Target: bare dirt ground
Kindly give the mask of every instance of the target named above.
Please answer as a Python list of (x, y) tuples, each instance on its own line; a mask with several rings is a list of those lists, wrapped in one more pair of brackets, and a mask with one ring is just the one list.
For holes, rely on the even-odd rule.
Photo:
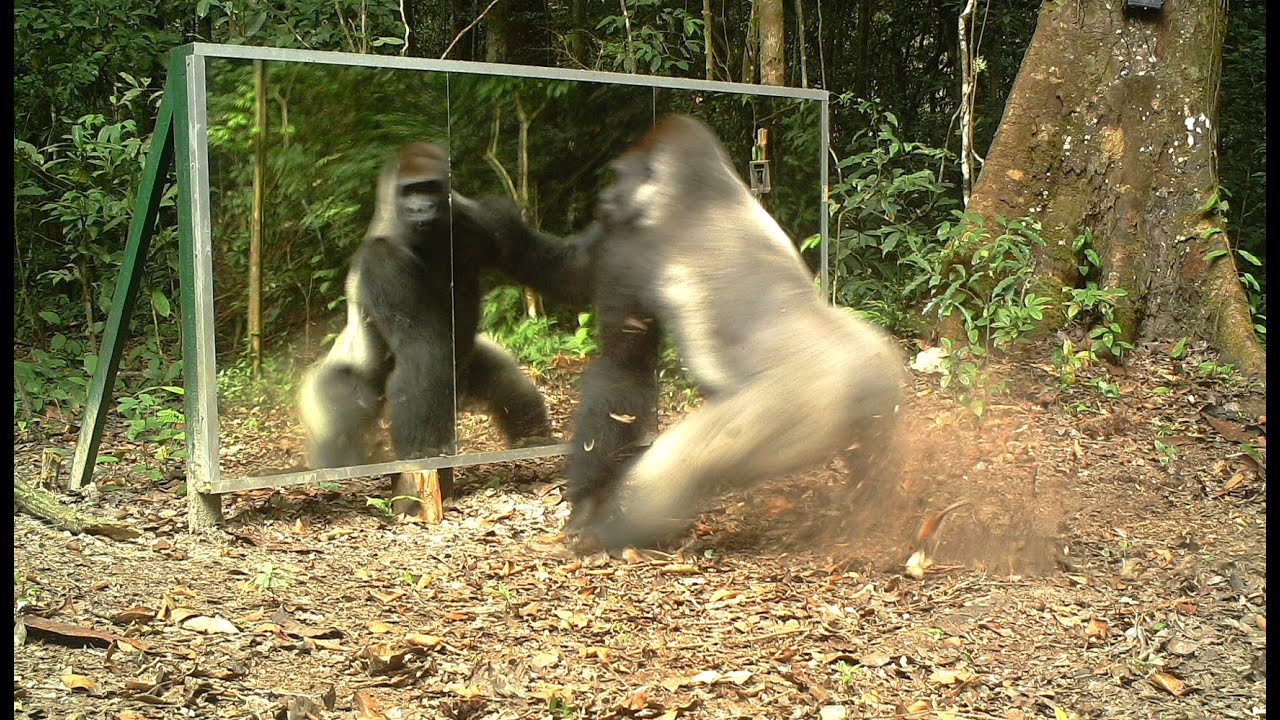
[[(14, 713), (18, 718), (821, 718), (1241, 718), (1266, 716), (1266, 577), (1265, 390), (1205, 377), (1192, 359), (1172, 360), (1165, 348), (1137, 357), (1125, 371), (1097, 372), (1062, 390), (1047, 366), (1001, 367), (1012, 392), (990, 398), (981, 420), (939, 390), (934, 377), (918, 376), (904, 410), (899, 474), (881, 485), (856, 489), (839, 461), (774, 485), (717, 499), (676, 551), (578, 557), (557, 536), (564, 519), (559, 459), (463, 469), (444, 524), (432, 526), (388, 517), (365, 499), (386, 494), (386, 479), (353, 482), (339, 490), (299, 487), (230, 496), (224, 530), (188, 535), (178, 467), (115, 431), (103, 446), (121, 459), (77, 505), (133, 524), (143, 536), (126, 542), (65, 533), (19, 513), (14, 525)], [(34, 481), (50, 448), (67, 450), (75, 435), (20, 436), (15, 429), (15, 475)], [(932, 563), (918, 580), (903, 568), (926, 519), (939, 528), (923, 546)], [(1120, 397), (1106, 400), (1084, 381), (1097, 376), (1114, 385)], [(564, 414), (574, 392), (552, 383), (548, 395)], [(250, 432), (232, 445), (257, 463)], [(938, 522), (934, 514), (963, 501)]]

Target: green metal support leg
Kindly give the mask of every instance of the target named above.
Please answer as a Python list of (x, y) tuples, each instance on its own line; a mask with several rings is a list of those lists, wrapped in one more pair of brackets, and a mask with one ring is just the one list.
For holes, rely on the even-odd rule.
[(162, 100), (127, 236), (125, 251), (102, 341), (97, 364), (90, 386), (78, 441), (75, 450), (69, 483), (70, 489), (78, 489), (91, 482), (102, 435), (103, 426), (128, 332), (128, 324), (133, 312), (151, 241), (155, 233), (155, 225), (169, 170), (173, 167), (174, 153), (173, 114), (174, 99), (167, 86)]

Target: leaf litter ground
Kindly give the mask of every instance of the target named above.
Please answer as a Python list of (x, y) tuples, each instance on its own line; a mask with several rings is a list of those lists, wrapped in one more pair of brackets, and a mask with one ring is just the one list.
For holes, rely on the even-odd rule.
[[(439, 526), (388, 518), (364, 499), (386, 494), (386, 479), (355, 481), (336, 491), (303, 487), (228, 497), (225, 530), (189, 536), (170, 460), (152, 480), (119, 464), (80, 505), (135, 524), (143, 537), (119, 542), (61, 532), (24, 515), (15, 515), (15, 718), (823, 718), (1241, 718), (1266, 716), (1266, 517), (1264, 391), (1196, 377), (1193, 364), (1153, 352), (1104, 377), (1121, 397), (1103, 401), (1091, 386), (1058, 389), (1048, 367), (1002, 367), (1012, 393), (991, 397), (980, 421), (924, 376), (914, 377), (891, 482), (858, 485), (839, 461), (772, 485), (716, 498), (679, 547), (614, 557), (574, 555), (558, 534), (566, 514), (559, 459), (460, 470), (461, 493)], [(49, 450), (70, 447), (71, 434), (36, 441), (15, 436), (15, 474), (33, 480)], [(544, 389), (562, 418), (571, 411), (573, 387), (544, 379)], [(116, 433), (103, 443), (125, 459), (152, 456)], [(244, 432), (228, 462), (270, 454)], [(934, 513), (955, 505), (923, 545), (914, 536)], [(902, 565), (917, 548), (929, 558), (912, 578)]]

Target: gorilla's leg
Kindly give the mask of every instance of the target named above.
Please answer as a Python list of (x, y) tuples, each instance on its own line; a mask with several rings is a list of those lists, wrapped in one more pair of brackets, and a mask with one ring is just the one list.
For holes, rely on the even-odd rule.
[[(455, 428), (456, 408), (453, 346), (446, 334), (432, 333), (430, 326), (417, 328), (397, 328), (401, 338), (391, 341), (397, 362), (387, 381), (387, 398), (392, 444), (399, 459), (414, 459), (443, 455), (454, 451), (456, 443)], [(452, 470), (444, 469), (438, 473), (443, 496), (452, 495)], [(405, 474), (400, 474), (392, 484), (395, 495), (417, 495), (409, 490)], [(396, 502), (393, 507), (400, 513), (412, 513), (412, 503)]]
[(382, 408), (381, 377), (362, 373), (355, 367), (330, 360), (319, 363), (307, 373), (302, 383), (300, 405), (308, 440), (307, 454), (310, 468), (344, 467), (363, 464), (369, 461), (369, 431), (374, 427)]
[(539, 440), (549, 440), (551, 431), (544, 399), (534, 384), (522, 371), (512, 356), (503, 348), (487, 338), (481, 336), (476, 338), (468, 379), (468, 393), (486, 406), (511, 445), (516, 446)]
[(654, 322), (630, 318), (617, 325), (605, 324), (602, 353), (586, 370), (581, 381), (580, 403), (574, 417), (573, 445), (566, 470), (567, 482), (566, 495), (573, 507), (569, 525), (573, 530), (594, 523), (599, 507), (617, 480), (624, 463), (641, 450), (646, 436), (655, 426), (658, 392), (656, 365), (661, 334)]
[(824, 357), (786, 363), (770, 370), (736, 391), (713, 398), (658, 437), (650, 448), (629, 468), (609, 503), (608, 512), (602, 512), (592, 524), (597, 538), (609, 549), (648, 543), (684, 528), (702, 496), (723, 480), (739, 487), (762, 478), (786, 475), (833, 456), (860, 440), (860, 429), (893, 412), (897, 387), (886, 387), (832, 352)]
[(452, 451), (455, 441), (455, 394), (452, 343), (435, 341), (403, 344), (396, 351), (396, 363), (387, 381), (387, 397), (392, 442), (398, 458), (414, 459), (439, 455)]

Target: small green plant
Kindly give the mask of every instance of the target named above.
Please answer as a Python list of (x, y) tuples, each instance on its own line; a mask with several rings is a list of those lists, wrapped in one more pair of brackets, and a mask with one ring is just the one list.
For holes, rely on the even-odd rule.
[[(956, 347), (949, 338), (943, 338), (940, 342), (948, 354), (944, 365), (945, 373), (939, 382), (942, 388), (955, 388), (958, 392), (960, 402), (976, 416), (981, 417), (985, 411), (985, 401), (981, 395), (989, 388), (988, 376), (983, 369), (987, 352), (980, 346), (969, 344)], [(997, 381), (995, 390), (1002, 386), (1002, 381)]]
[(25, 578), (15, 573), (14, 578), (14, 585), (16, 592), (18, 604), (27, 606), (38, 605), (42, 599), (46, 595), (46, 591), (38, 585), (32, 582), (28, 582)]
[(136, 394), (120, 398), (116, 403), (119, 411), (126, 421), (126, 434), (129, 439), (158, 443), (155, 455), (156, 460), (165, 460), (171, 457), (185, 457), (185, 415), (181, 408), (180, 398), (185, 394), (181, 386), (159, 386), (140, 390)]
[(1059, 382), (1064, 386), (1070, 386), (1076, 383), (1080, 371), (1088, 367), (1097, 360), (1096, 355), (1091, 349), (1078, 349), (1070, 338), (1064, 338), (1060, 346), (1055, 349), (1052, 355), (1052, 363), (1057, 368), (1059, 375)]
[(593, 330), (593, 315), (588, 312), (577, 313), (576, 328), (571, 332), (565, 330), (561, 321), (554, 316), (544, 315), (529, 317), (525, 310), (523, 293), (516, 287), (502, 286), (487, 294), (482, 302), (481, 329), (514, 354), (520, 362), (540, 372), (550, 369), (556, 356), (581, 358), (595, 353), (597, 348)]
[(259, 566), (257, 571), (248, 582), (249, 586), (260, 593), (269, 593), (288, 585), (288, 579), (285, 573), (279, 568), (270, 563), (264, 563)]
[(946, 245), (968, 255), (964, 262), (953, 262), (947, 268), (946, 275), (936, 274), (930, 283), (937, 293), (924, 309), (943, 319), (957, 313), (962, 319), (969, 346), (979, 346), (988, 352), (994, 349), (1006, 349), (1023, 340), (1028, 332), (1043, 319), (1049, 300), (1032, 292), (1028, 284), (1035, 274), (1034, 249), (1045, 244), (1038, 222), (1030, 218), (1010, 220), (997, 216), (999, 231), (993, 234), (986, 226), (984, 219), (975, 213), (957, 213), (958, 222), (942, 224), (937, 231)]
[(939, 169), (950, 157), (946, 150), (902, 139), (898, 118), (874, 101), (857, 100), (847, 93), (836, 100), (843, 112), (858, 118), (851, 126), (865, 128), (854, 133), (849, 142), (851, 153), (836, 163), (837, 176), (830, 193), (833, 218), (830, 262), (834, 281), (832, 291), (838, 303), (869, 312), (876, 322), (897, 331), (915, 332), (923, 325), (917, 308), (926, 301), (931, 279), (937, 274), (946, 237), (938, 232), (937, 225), (955, 206), (955, 200)]
[(1207, 360), (1198, 364), (1196, 368), (1196, 374), (1202, 377), (1213, 380), (1227, 380), (1233, 377), (1235, 369), (1234, 365), (1225, 363), (1219, 363), (1211, 360)]
[(548, 713), (554, 718), (572, 718), (577, 712), (570, 700), (557, 694), (552, 694), (547, 696), (546, 700)]
[[(1254, 331), (1260, 341), (1265, 345), (1266, 337), (1266, 294), (1257, 278), (1251, 271), (1238, 268), (1249, 266), (1256, 268), (1264, 267), (1263, 261), (1253, 254), (1238, 246), (1232, 249), (1222, 248), (1215, 249), (1205, 254), (1204, 258), (1207, 263), (1212, 263), (1229, 255), (1234, 255), (1239, 280), (1247, 295), (1254, 324)], [(1215, 192), (1198, 210), (1208, 216), (1226, 218), (1230, 208), (1227, 200)], [(1205, 240), (1218, 235), (1225, 235), (1225, 229), (1216, 225), (1211, 225), (1200, 232), (1199, 239)]]
[(1259, 467), (1263, 467), (1263, 461), (1260, 452), (1253, 444), (1247, 443), (1239, 443), (1237, 446), (1240, 451), (1245, 455), (1251, 458)]
[(375, 508), (388, 518), (394, 517), (396, 513), (392, 504), (401, 499), (420, 500), (411, 496), (396, 496), (391, 498), (366, 497), (366, 506)]
[(1114, 383), (1110, 383), (1101, 378), (1095, 378), (1090, 381), (1090, 385), (1098, 392), (1099, 396), (1109, 399), (1118, 399), (1120, 396), (1119, 386)]
[[(76, 409), (85, 397), (92, 368), (96, 366), (97, 355), (85, 355), (83, 342), (60, 332), (55, 332), (49, 340), (48, 348), (32, 347), (25, 355), (14, 359), (14, 418), (25, 423), (38, 416), (50, 405), (66, 412)], [(38, 315), (51, 326), (62, 323), (61, 315), (51, 310), (43, 310)]]
[(1119, 361), (1126, 352), (1133, 349), (1133, 345), (1125, 339), (1125, 331), (1116, 320), (1115, 315), (1119, 301), (1128, 295), (1126, 290), (1119, 288), (1102, 288), (1098, 283), (1101, 271), (1101, 260), (1093, 244), (1093, 236), (1090, 228), (1086, 228), (1073, 240), (1073, 251), (1080, 260), (1077, 268), (1084, 283), (1083, 287), (1063, 288), (1066, 295), (1064, 310), (1068, 322), (1086, 319), (1092, 324), (1089, 333), (1091, 344), (1089, 350), (1095, 354), (1105, 352)]
[(1176, 447), (1165, 443), (1159, 440), (1155, 440), (1154, 445), (1158, 455), (1158, 459), (1161, 464), (1167, 467), (1178, 457), (1178, 451)]
[(843, 685), (848, 686), (852, 685), (855, 675), (865, 668), (861, 663), (851, 664), (843, 660), (836, 662), (835, 669), (838, 676), (838, 681)]
[(498, 583), (486, 586), (484, 591), (502, 598), (509, 606), (513, 601), (513, 592), (503, 581)]

